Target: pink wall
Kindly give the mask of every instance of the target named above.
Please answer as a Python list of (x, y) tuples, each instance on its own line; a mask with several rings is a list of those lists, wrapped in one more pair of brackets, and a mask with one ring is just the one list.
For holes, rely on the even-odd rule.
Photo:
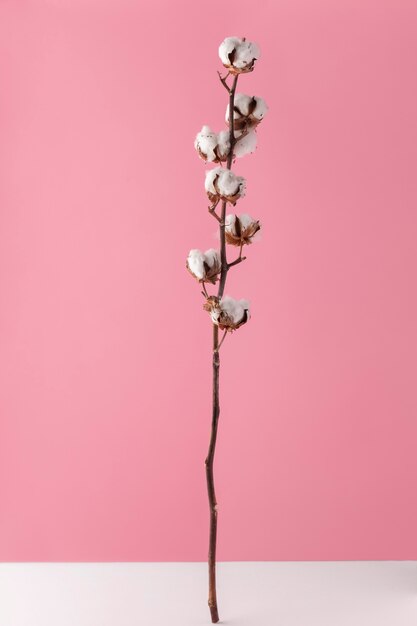
[(254, 73), (241, 79), (241, 90), (265, 96), (271, 110), (260, 131), (258, 153), (239, 162), (237, 172), (248, 177), (248, 194), (238, 207), (264, 221), (263, 241), (249, 249), (249, 260), (231, 272), (227, 293), (252, 300), (253, 318), (222, 347), (222, 409), (216, 465), (220, 517), (219, 560), (326, 559), (417, 559), (417, 299), (416, 295), (417, 11), (415, 1), (289, 0), (262, 2), (137, 2), (125, 0), (2, 0), (0, 7), (0, 348), (0, 559), (5, 560), (205, 560), (208, 524), (204, 468), (210, 421), (210, 324), (197, 286), (183, 267), (189, 248), (216, 246), (214, 219), (209, 218), (203, 186), (204, 166), (192, 149), (194, 136), (204, 122), (221, 129), (226, 95), (217, 78), (217, 45), (227, 35), (245, 35), (260, 43), (264, 55)]

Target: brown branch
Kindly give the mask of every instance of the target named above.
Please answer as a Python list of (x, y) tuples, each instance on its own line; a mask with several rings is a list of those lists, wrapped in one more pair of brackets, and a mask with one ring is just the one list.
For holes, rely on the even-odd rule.
[[(209, 592), (208, 601), (212, 623), (217, 623), (219, 619), (216, 590), (216, 552), (217, 530), (217, 503), (215, 494), (213, 466), (217, 434), (218, 423), (220, 412), (219, 389), (219, 371), (220, 365), (218, 331), (218, 326), (213, 323), (213, 397), (211, 434), (208, 454), (205, 462), (208, 495), (210, 514), (209, 549), (208, 558), (209, 580)], [(220, 221), (220, 239), (221, 271), (218, 292), (219, 299), (223, 296), (227, 274), (229, 267), (227, 262), (225, 232), (226, 202), (223, 200)], [(228, 87), (224, 80), (219, 74), (221, 82), (228, 89), (229, 97), (230, 150), (227, 160), (227, 169), (231, 169), (233, 158), (233, 148), (235, 143), (234, 126), (234, 98), (238, 79), (238, 75), (234, 76), (232, 87)]]
[(230, 263), (228, 263), (228, 269), (229, 269), (234, 266), (240, 263), (245, 260), (246, 260), (246, 257), (239, 256), (237, 259)]
[(224, 333), (220, 342), (219, 342), (217, 350), (219, 351), (228, 333), (227, 328), (226, 330), (225, 328)]
[(219, 400), (219, 373), (220, 361), (218, 349), (219, 345), (218, 338), (218, 326), (213, 323), (213, 394), (212, 417), (211, 434), (209, 448), (207, 457), (205, 461), (207, 486), (210, 512), (209, 551), (208, 556), (209, 578), (209, 591), (208, 604), (210, 609), (212, 622), (216, 624), (219, 620), (217, 604), (216, 587), (216, 548), (217, 526), (217, 503), (215, 494), (214, 481), (213, 465), (220, 409)]
[(230, 72), (227, 73), (225, 77), (222, 77), (220, 72), (218, 70), (218, 74), (220, 81), (225, 88), (228, 92), (230, 95), (231, 90), (229, 86), (226, 81), (230, 73)]
[(208, 207), (208, 210), (211, 215), (220, 223), (222, 221), (220, 216), (216, 213), (215, 208), (218, 205), (215, 205), (213, 209), (213, 207)]

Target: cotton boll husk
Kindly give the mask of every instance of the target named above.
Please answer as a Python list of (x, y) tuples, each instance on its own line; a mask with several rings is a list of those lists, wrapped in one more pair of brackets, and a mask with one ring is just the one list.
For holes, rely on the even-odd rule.
[(205, 269), (204, 264), (205, 256), (201, 250), (197, 249), (192, 249), (189, 253), (187, 260), (188, 267), (189, 269), (195, 277), (201, 280), (205, 277)]
[(255, 151), (257, 143), (257, 136), (255, 131), (252, 131), (237, 141), (233, 148), (234, 156), (240, 158)]

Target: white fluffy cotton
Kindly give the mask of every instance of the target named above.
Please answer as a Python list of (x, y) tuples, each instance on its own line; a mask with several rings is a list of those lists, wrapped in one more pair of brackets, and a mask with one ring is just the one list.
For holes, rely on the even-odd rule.
[(197, 135), (194, 142), (194, 146), (204, 160), (211, 162), (217, 161), (220, 159), (225, 160), (230, 150), (230, 142), (229, 140), (230, 134), (229, 130), (220, 131), (220, 133), (215, 133), (209, 126), (205, 125)]
[[(237, 216), (234, 214), (227, 214), (225, 221), (225, 230), (230, 233), (235, 235), (236, 233), (235, 225)], [(256, 221), (248, 214), (243, 213), (238, 216), (242, 229), (246, 229)]]
[[(251, 96), (241, 93), (236, 93), (234, 100), (234, 119), (237, 120), (242, 117), (246, 117), (250, 114), (255, 120), (260, 122), (265, 116), (268, 110), (268, 106), (263, 98), (255, 96)], [(229, 121), (229, 106), (228, 104), (226, 111), (225, 119), (228, 124)], [(249, 112), (255, 102), (255, 105), (251, 113)]]
[[(219, 56), (223, 64), (227, 67), (233, 66), (235, 68), (242, 71), (251, 66), (260, 56), (260, 50), (256, 43), (252, 42), (236, 37), (228, 37), (219, 45)], [(233, 60), (231, 62), (230, 55), (234, 52)]]
[(255, 130), (251, 131), (236, 142), (234, 146), (233, 151), (235, 157), (240, 158), (255, 151), (257, 143), (257, 136)]
[(204, 254), (201, 250), (197, 249), (191, 249), (187, 258), (187, 263), (190, 270), (195, 277), (201, 280), (203, 279), (205, 275), (204, 258)]
[(230, 148), (230, 133), (229, 129), (221, 130), (217, 135), (218, 153), (220, 157), (225, 157), (229, 154)]
[(202, 280), (206, 278), (206, 271), (205, 262), (209, 268), (217, 267), (219, 270), (221, 267), (221, 259), (219, 251), (214, 249), (210, 249), (203, 253), (200, 249), (191, 249), (187, 258), (188, 268), (197, 279)]
[(205, 125), (202, 129), (197, 135), (195, 139), (194, 144), (195, 149), (206, 155), (208, 161), (213, 161), (216, 159), (216, 155), (214, 151), (217, 146), (217, 134), (211, 130), (209, 126)]
[[(225, 197), (231, 197), (237, 195), (241, 197), (245, 196), (246, 182), (244, 178), (236, 175), (230, 170), (219, 166), (206, 172), (205, 183), (205, 188), (208, 193)], [(214, 182), (216, 182), (217, 190), (214, 186)]]
[[(254, 219), (248, 214), (243, 213), (237, 216), (234, 214), (227, 214), (225, 221), (225, 231), (227, 244), (236, 245), (240, 245), (244, 243), (248, 244), (258, 240), (260, 237), (261, 225), (259, 221)], [(237, 228), (236, 220), (239, 220), (238, 224), (240, 228)]]
[(214, 309), (211, 313), (212, 321), (217, 322), (222, 312), (226, 313), (233, 324), (238, 324), (243, 318), (246, 312), (249, 319), (250, 315), (250, 305), (248, 301), (244, 299), (237, 300), (227, 295), (221, 298), (218, 309)]
[(220, 253), (218, 250), (211, 248), (204, 253), (204, 259), (207, 264), (210, 268), (217, 266), (217, 267), (221, 266), (221, 258)]

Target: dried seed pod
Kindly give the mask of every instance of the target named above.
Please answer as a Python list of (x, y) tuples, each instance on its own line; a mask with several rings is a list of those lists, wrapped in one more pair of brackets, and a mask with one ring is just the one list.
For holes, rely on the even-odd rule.
[(221, 259), (219, 251), (214, 249), (210, 249), (203, 253), (202, 250), (194, 249), (189, 252), (187, 259), (186, 266), (190, 272), (200, 283), (207, 282), (214, 284), (218, 279), (221, 269)]
[(235, 205), (237, 200), (245, 195), (246, 187), (246, 181), (243, 177), (237, 176), (231, 170), (220, 167), (215, 168), (207, 171), (205, 179), (205, 188), (208, 196), (211, 202), (216, 203), (221, 200), (223, 200)]
[(242, 214), (238, 216), (233, 214), (226, 215), (225, 226), (225, 234), (226, 242), (231, 245), (238, 246), (249, 245), (254, 241), (261, 228), (260, 220), (254, 220), (249, 214)]
[(253, 71), (255, 62), (260, 56), (260, 50), (256, 43), (248, 41), (244, 38), (232, 37), (228, 37), (219, 45), (219, 56), (224, 66), (233, 74), (238, 74)]
[(203, 306), (203, 308), (209, 312), (213, 323), (217, 324), (221, 330), (225, 330), (231, 332), (235, 330), (247, 322), (250, 317), (249, 302), (243, 299), (237, 300), (229, 296), (224, 296), (220, 298), (217, 296), (209, 296)]

